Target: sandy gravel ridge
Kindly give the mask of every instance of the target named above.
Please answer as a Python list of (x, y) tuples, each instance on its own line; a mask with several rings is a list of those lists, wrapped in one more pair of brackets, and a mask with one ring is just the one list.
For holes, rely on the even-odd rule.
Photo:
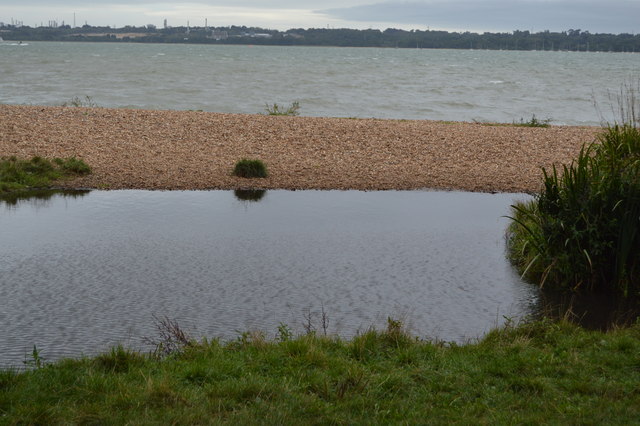
[[(600, 128), (559, 126), (538, 128), (410, 120), (351, 119), (228, 114), (202, 112), (0, 105), (0, 155), (63, 157), (75, 156), (83, 159), (95, 169), (93, 175), (65, 184), (69, 186), (111, 189), (234, 189), (238, 188), (293, 189), (454, 189), (474, 191), (534, 192), (540, 189), (541, 166), (568, 163), (577, 156), (582, 144), (593, 140)], [(242, 158), (262, 159), (268, 166), (270, 177), (266, 179), (243, 179), (230, 175), (235, 162)]]

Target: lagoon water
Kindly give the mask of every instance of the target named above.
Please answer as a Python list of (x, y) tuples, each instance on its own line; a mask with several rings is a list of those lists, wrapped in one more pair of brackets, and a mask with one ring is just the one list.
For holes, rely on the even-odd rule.
[(516, 319), (536, 312), (538, 288), (523, 282), (505, 258), (505, 230), (509, 205), (527, 195), (416, 191), (395, 192), (321, 191), (269, 191), (258, 201), (242, 201), (231, 191), (130, 191), (94, 191), (74, 196), (53, 195), (50, 199), (30, 199), (9, 203), (0, 201), (0, 350), (0, 366), (20, 365), (36, 344), (46, 359), (97, 353), (119, 343), (143, 349), (143, 337), (156, 337), (153, 315), (170, 317), (197, 336), (236, 338), (241, 331), (262, 330), (272, 339), (280, 322), (288, 324), (300, 333), (309, 311), (315, 326), (320, 328), (319, 315), (323, 307), (329, 318), (329, 332), (349, 337), (372, 326), (385, 328), (387, 315), (404, 320), (416, 336), (461, 342), (478, 337), (504, 322), (504, 316)]
[[(318, 116), (511, 122), (530, 119), (534, 113), (538, 119), (552, 118), (554, 124), (599, 125), (602, 118), (613, 119), (608, 93), (618, 92), (621, 84), (638, 77), (640, 54), (594, 52), (506, 51), (302, 47), (111, 43), (31, 42), (21, 44), (0, 42), (0, 103), (17, 104), (58, 105), (75, 97), (90, 96), (98, 106), (247, 113), (264, 113), (265, 104), (300, 102), (302, 115)], [(600, 113), (593, 105), (596, 100)]]

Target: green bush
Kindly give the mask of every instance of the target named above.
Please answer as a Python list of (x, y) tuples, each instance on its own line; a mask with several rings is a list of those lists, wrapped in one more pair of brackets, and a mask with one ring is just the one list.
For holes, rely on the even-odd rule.
[(510, 256), (525, 276), (544, 285), (565, 289), (596, 291), (626, 298), (640, 297), (640, 130), (631, 124), (609, 126), (599, 136), (599, 142), (583, 147), (578, 158), (569, 166), (564, 166), (561, 173), (554, 167), (549, 173), (544, 168), (544, 189), (533, 201), (514, 205), (508, 240)]
[(260, 160), (242, 159), (236, 163), (233, 173), (235, 176), (247, 178), (266, 178), (268, 175), (267, 169), (264, 163)]

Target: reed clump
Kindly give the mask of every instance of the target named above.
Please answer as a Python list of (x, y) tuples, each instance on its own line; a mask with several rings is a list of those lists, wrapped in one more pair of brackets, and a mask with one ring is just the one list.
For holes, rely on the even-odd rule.
[(543, 169), (543, 191), (532, 201), (514, 205), (511, 225), (508, 232), (508, 242), (511, 258), (520, 269), (524, 276), (543, 285), (567, 290), (599, 292), (627, 299), (640, 297), (640, 129), (630, 122), (608, 126), (598, 137), (598, 142), (584, 146), (575, 162), (559, 170), (554, 166), (550, 171)]

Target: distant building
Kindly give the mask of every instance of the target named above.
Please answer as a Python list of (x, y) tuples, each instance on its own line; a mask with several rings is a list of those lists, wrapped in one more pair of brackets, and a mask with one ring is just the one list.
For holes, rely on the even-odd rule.
[(272, 38), (272, 35), (267, 33), (258, 33), (250, 32), (252, 33), (246, 32), (243, 33), (238, 36), (241, 37), (260, 38)]
[(228, 32), (226, 31), (213, 30), (211, 36), (208, 37), (211, 38), (217, 41), (222, 40), (226, 40), (228, 37)]

